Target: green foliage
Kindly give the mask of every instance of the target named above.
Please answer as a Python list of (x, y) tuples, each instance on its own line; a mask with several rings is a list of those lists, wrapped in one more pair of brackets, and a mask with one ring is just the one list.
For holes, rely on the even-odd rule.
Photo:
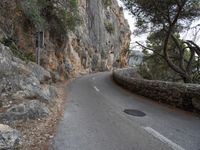
[[(182, 78), (184, 82), (192, 82), (192, 78), (191, 80), (193, 70), (192, 65), (195, 61), (194, 57), (196, 54), (199, 55), (194, 49), (191, 45), (196, 45), (194, 44), (188, 43), (181, 40), (176, 36), (185, 29), (186, 29), (190, 26), (192, 22), (199, 18), (200, 14), (200, 0), (148, 0), (148, 2), (145, 0), (122, 0), (127, 8), (136, 18), (136, 24), (137, 28), (136, 33), (138, 34), (147, 32), (150, 33), (155, 33), (155, 35), (152, 35), (148, 38), (151, 38), (151, 44), (147, 43), (147, 49), (153, 50), (153, 57), (155, 54), (159, 54), (166, 64), (170, 68), (175, 72)], [(156, 56), (152, 58), (156, 60)], [(157, 36), (158, 38), (154, 38)]]
[(69, 0), (70, 5), (70, 9), (74, 12), (77, 12), (77, 0)]
[(28, 62), (29, 61), (34, 61), (34, 57), (33, 53), (25, 53), (18, 48), (14, 41), (10, 38), (6, 39), (5, 37), (2, 42), (5, 46), (9, 47), (11, 51), (12, 51), (15, 56), (23, 60), (24, 61)]
[[(181, 30), (191, 24), (191, 22), (200, 16), (200, 1), (198, 0), (183, 0), (179, 1), (173, 0), (148, 0), (148, 2), (145, 0), (122, 0), (127, 8), (136, 18), (137, 23), (136, 24), (136, 25), (141, 28), (137, 30), (141, 31), (141, 33), (146, 31), (149, 29), (152, 31), (157, 31), (163, 28), (163, 27), (167, 28), (169, 26), (169, 22), (173, 22), (174, 21), (176, 17), (178, 17), (178, 19), (176, 23), (176, 28), (177, 30)], [(179, 16), (177, 16), (178, 12), (181, 8), (181, 12)]]
[(66, 3), (61, 4), (59, 1), (47, 0), (22, 0), (21, 2), (21, 6), (22, 10), (25, 15), (31, 22), (35, 27), (38, 30), (52, 29), (59, 34), (63, 34), (64, 35), (66, 34), (68, 30), (74, 30), (76, 26), (80, 23), (80, 19), (78, 13), (77, 0), (70, 0), (65, 4)]
[(114, 33), (114, 27), (112, 23), (108, 21), (107, 20), (104, 24), (107, 31), (107, 32), (111, 34)]
[(45, 29), (46, 23), (45, 19), (41, 14), (41, 13), (44, 7), (45, 8), (48, 4), (49, 3), (45, 0), (38, 1), (36, 0), (22, 0), (21, 2), (21, 6), (22, 10), (25, 15), (33, 24), (37, 30), (41, 30), (40, 31)]
[[(168, 66), (165, 59), (163, 59), (163, 50), (162, 52), (163, 43), (162, 41), (164, 40), (163, 36), (163, 32), (155, 32), (153, 33), (147, 37), (147, 46), (150, 50), (144, 47), (143, 49), (144, 57), (143, 62), (139, 67), (139, 73), (145, 78), (153, 80), (157, 80), (176, 81), (181, 81), (181, 76), (179, 75)], [(171, 60), (178, 66), (180, 63), (180, 54), (175, 44), (171, 39), (168, 44), (169, 50), (168, 51)], [(192, 72), (191, 77), (193, 81), (190, 81), (194, 83), (199, 83), (199, 78), (197, 69), (199, 65), (197, 61), (197, 59), (194, 59), (192, 63), (193, 63), (192, 68)], [(186, 66), (190, 59), (191, 53), (187, 47), (183, 52), (183, 57), (185, 61), (184, 66)], [(178, 35), (177, 33), (176, 38), (180, 43), (181, 41), (179, 33)]]
[(111, 6), (112, 4), (112, 0), (102, 0), (104, 6), (107, 7)]
[(192, 77), (193, 83), (200, 84), (200, 72), (199, 71), (195, 71), (197, 72), (193, 73)]
[(60, 27), (61, 34), (62, 33), (67, 33), (68, 30), (74, 30), (77, 25), (81, 23), (81, 20), (79, 15), (78, 12), (77, 0), (69, 0), (69, 4), (67, 5), (69, 5), (68, 9), (64, 7), (62, 8), (56, 7), (54, 12), (55, 17)]
[(180, 79), (180, 77), (172, 70), (170, 68), (165, 62), (164, 60), (157, 55), (150, 53), (149, 53), (144, 56), (144, 60), (142, 64), (140, 65), (139, 66), (138, 70), (139, 74), (145, 78), (145, 79), (154, 80), (174, 81), (179, 81)]

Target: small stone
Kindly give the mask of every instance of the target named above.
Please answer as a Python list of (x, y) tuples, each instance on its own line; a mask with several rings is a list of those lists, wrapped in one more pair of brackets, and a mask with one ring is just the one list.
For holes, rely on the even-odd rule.
[(20, 132), (17, 130), (13, 129), (7, 125), (0, 124), (0, 149), (12, 149), (19, 145), (20, 140), (21, 136)]
[(55, 136), (51, 135), (50, 134), (49, 138), (53, 138)]

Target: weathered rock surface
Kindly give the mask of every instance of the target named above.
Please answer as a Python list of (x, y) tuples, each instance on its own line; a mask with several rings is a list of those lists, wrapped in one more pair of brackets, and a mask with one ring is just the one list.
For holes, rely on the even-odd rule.
[(0, 44), (0, 99), (0, 104), (4, 106), (5, 105), (9, 107), (7, 103), (13, 101), (11, 100), (33, 99), (38, 99), (43, 102), (47, 103), (51, 103), (56, 96), (56, 89), (52, 86), (51, 86), (47, 84), (51, 82), (51, 77), (50, 72), (49, 72), (43, 68), (32, 62), (26, 63), (13, 55), (9, 48), (4, 46), (5, 45)]
[(49, 104), (50, 103), (54, 101), (52, 100), (58, 96), (57, 93), (56, 89), (52, 86), (46, 85), (45, 85), (43, 86), (42, 87), (41, 91), (39, 91), (35, 94), (37, 98), (39, 98), (41, 102)]
[[(130, 34), (131, 34), (127, 20), (124, 18), (123, 9), (119, 7), (116, 0), (112, 0), (110, 5), (105, 5), (105, 0), (90, 0), (86, 1), (80, 0), (78, 2), (79, 10), (79, 14), (83, 21), (81, 25), (77, 27), (75, 32), (69, 34), (69, 40), (65, 49), (66, 53), (69, 54), (76, 59), (74, 65), (75, 69), (79, 69), (75, 67), (80, 67), (84, 69), (88, 69), (91, 71), (103, 71), (112, 69), (114, 63), (118, 62), (118, 66), (122, 66), (126, 65), (126, 60), (123, 58), (126, 57), (127, 49), (129, 48), (130, 38)], [(107, 24), (109, 24), (113, 31), (114, 32), (109, 32), (107, 28)], [(67, 56), (72, 63), (71, 58)], [(76, 61), (80, 59), (82, 61)]]
[[(81, 24), (76, 27), (75, 30), (64, 35), (57, 34), (52, 28), (48, 28), (45, 32), (44, 37), (45, 46), (41, 51), (41, 67), (31, 62), (26, 62), (16, 57), (9, 48), (1, 44), (0, 45), (0, 120), (7, 122), (18, 120), (36, 119), (48, 115), (49, 111), (45, 104), (52, 103), (57, 96), (57, 92), (55, 88), (51, 86), (51, 82), (61, 81), (67, 78), (76, 76), (81, 74), (85, 74), (94, 71), (100, 71), (111, 70), (113, 66), (117, 67), (126, 65), (127, 50), (129, 47), (131, 33), (127, 22), (124, 17), (123, 9), (119, 7), (116, 0), (110, 0), (111, 4), (105, 5), (105, 0), (77, 0), (79, 13)], [(13, 43), (15, 48), (19, 49), (22, 53), (31, 54), (35, 54), (35, 37), (36, 29), (27, 16), (23, 12), (19, 6), (22, 1), (11, 0), (8, 2), (5, 0), (0, 1), (1, 8), (0, 19), (0, 43), (2, 42), (6, 44), (5, 39), (12, 44), (7, 43), (7, 45), (13, 48)], [(47, 21), (54, 25), (55, 17), (48, 13), (41, 15), (46, 15)], [(61, 0), (57, 0), (61, 7), (65, 7), (65, 1)], [(108, 28), (108, 24), (112, 31), (111, 33)]]
[(19, 144), (20, 139), (21, 135), (20, 132), (14, 129), (13, 129), (6, 125), (0, 124), (0, 150), (13, 149)]
[(31, 72), (32, 70), (32, 72), (35, 76), (40, 82), (40, 83), (44, 83), (52, 79), (51, 78), (50, 72), (49, 72), (42, 67), (34, 63), (30, 62), (27, 64), (27, 68), (28, 67)]
[(44, 117), (49, 115), (50, 112), (48, 108), (42, 103), (37, 100), (33, 100), (25, 102), (24, 102), (18, 105), (15, 105), (8, 109), (5, 113), (1, 114), (0, 115), (0, 121), (7, 122), (19, 120), (35, 119)]
[[(115, 63), (115, 67), (124, 66), (127, 64), (126, 58), (130, 42), (130, 36), (131, 34), (127, 20), (124, 18), (123, 9), (119, 7), (116, 0), (111, 0), (106, 4), (105, 0), (77, 0), (77, 4), (79, 12), (79, 17), (81, 20), (81, 24), (77, 25), (74, 31), (68, 32), (65, 40), (49, 28), (45, 32), (45, 46), (41, 53), (41, 62), (43, 67), (49, 71), (50, 71), (53, 76), (54, 81), (59, 81), (78, 74), (85, 71), (89, 72), (111, 70)], [(3, 33), (15, 33), (11, 37), (19, 48), (26, 53), (35, 53), (35, 36), (33, 33), (37, 32), (31, 23), (29, 26), (30, 20), (23, 14), (19, 14), (18, 6), (20, 5), (20, 1), (16, 1), (12, 0), (9, 4), (5, 1), (0, 2), (2, 7), (0, 18), (2, 20), (0, 23), (1, 27), (11, 26), (13, 28), (3, 28), (0, 32), (0, 40), (2, 41), (2, 37), (6, 38)], [(42, 69), (29, 64), (29, 70), (33, 70), (35, 75), (41, 83), (46, 80), (49, 80), (49, 74)], [(58, 0), (59, 6), (68, 10), (67, 6), (65, 5), (66, 1)], [(49, 20), (47, 21), (51, 22), (53, 16), (48, 16)], [(20, 16), (20, 21), (15, 21), (19, 18)], [(6, 22), (4, 25), (4, 19)]]
[(137, 77), (139, 76), (135, 73), (133, 69), (127, 69), (115, 70), (113, 73), (113, 79), (120, 85), (134, 92), (135, 93), (148, 97), (154, 100), (172, 105), (182, 109), (191, 111), (198, 112), (200, 113), (200, 85), (198, 84), (187, 84), (181, 83), (169, 82), (153, 80), (147, 80), (140, 78)]

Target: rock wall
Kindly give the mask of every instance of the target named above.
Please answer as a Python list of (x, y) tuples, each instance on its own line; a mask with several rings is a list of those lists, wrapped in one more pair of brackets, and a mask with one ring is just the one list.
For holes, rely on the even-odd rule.
[(52, 84), (52, 78), (50, 72), (49, 72), (40, 66), (32, 62), (26, 62), (14, 56), (11, 50), (7, 47), (1, 44), (0, 45), (0, 123), (1, 121), (0, 128), (0, 149), (13, 149), (19, 145), (20, 135), (19, 131), (13, 129), (8, 126), (4, 125), (3, 124), (8, 124), (10, 125), (15, 124), (15, 121), (20, 121), (35, 120), (46, 117), (52, 113), (50, 109), (52, 105), (56, 104), (56, 100), (58, 96), (56, 88)]
[[(44, 68), (51, 72), (55, 80), (62, 80), (72, 75), (76, 75), (80, 72), (86, 72), (110, 70), (114, 66), (122, 67), (127, 65), (127, 50), (129, 47), (131, 33), (127, 22), (124, 17), (123, 9), (119, 7), (116, 0), (110, 0), (109, 5), (105, 4), (105, 0), (77, 0), (80, 19), (81, 19), (81, 24), (77, 26), (74, 31), (69, 31), (67, 34), (67, 38), (63, 40), (58, 34), (49, 29), (45, 31), (45, 46), (42, 52), (41, 61)], [(20, 50), (26, 53), (35, 55), (35, 36), (36, 30), (30, 22), (18, 8), (20, 1), (11, 0), (8, 4), (6, 0), (2, 0), (0, 4), (4, 5), (0, 15), (0, 40), (7, 35), (15, 41)], [(59, 0), (62, 7), (66, 7), (65, 4), (67, 0)]]
[[(129, 48), (130, 38), (131, 33), (126, 19), (124, 18), (123, 9), (119, 7), (116, 0), (111, 0), (112, 4), (108, 6), (104, 6), (104, 0), (78, 0), (78, 8), (80, 17), (82, 21), (81, 25), (76, 27), (75, 31), (68, 34), (68, 39), (63, 54), (65, 54), (63, 62), (68, 62), (72, 67), (75, 72), (85, 70), (88, 72), (97, 71), (101, 71), (110, 70), (113, 66), (113, 65), (117, 66), (121, 66), (121, 67), (126, 65), (127, 49)], [(107, 22), (111, 25), (113, 31), (111, 34), (106, 27)]]
[[(0, 3), (0, 122), (6, 124), (12, 125), (17, 121), (25, 122), (31, 119), (36, 120), (40, 118), (46, 117), (52, 113), (51, 106), (55, 104), (58, 97), (56, 88), (53, 86), (53, 82), (64, 80), (69, 77), (78, 75), (80, 73), (88, 73), (92, 72), (110, 70), (114, 67), (122, 67), (127, 65), (126, 59), (130, 41), (130, 33), (129, 26), (123, 15), (123, 9), (119, 7), (116, 0), (109, 0), (108, 4), (106, 0), (77, 0), (78, 4), (79, 15), (81, 20), (81, 24), (76, 26), (75, 30), (67, 32), (63, 39), (63, 34), (56, 32), (55, 28), (53, 29), (51, 25), (57, 24), (58, 18), (51, 14), (51, 9), (47, 8), (48, 12), (40, 12), (49, 24), (48, 28), (45, 30), (44, 39), (44, 47), (41, 51), (41, 66), (34, 63), (36, 44), (35, 34), (37, 30), (31, 21), (30, 16), (25, 15), (21, 7), (22, 0), (1, 0)], [(12, 149), (19, 144), (20, 134), (8, 126), (0, 124), (0, 149)], [(56, 0), (61, 8), (66, 7), (68, 0)], [(28, 1), (24, 0), (24, 2), (43, 2), (45, 1), (30, 0)], [(54, 0), (50, 1), (46, 0), (49, 2), (54, 6)], [(37, 8), (31, 11), (38, 11)], [(6, 127), (9, 131), (5, 130)]]
[(200, 85), (198, 84), (188, 84), (180, 83), (168, 82), (152, 80), (146, 80), (139, 77), (136, 72), (135, 73), (132, 69), (128, 68), (128, 69), (115, 70), (113, 73), (113, 77), (114, 81), (124, 88), (128, 89), (133, 92), (143, 96), (145, 96), (154, 100), (172, 105), (176, 107), (181, 108), (185, 110), (192, 111), (200, 113)]
[(48, 71), (34, 63), (31, 62), (27, 63), (15, 57), (9, 48), (1, 44), (0, 45), (0, 122), (6, 122), (18, 117), (27, 116), (30, 112), (32, 117), (40, 114), (38, 111), (48, 112), (48, 110), (44, 104), (49, 104), (53, 103), (55, 98), (57, 97), (57, 93), (55, 88), (51, 85), (52, 79), (50, 74)]

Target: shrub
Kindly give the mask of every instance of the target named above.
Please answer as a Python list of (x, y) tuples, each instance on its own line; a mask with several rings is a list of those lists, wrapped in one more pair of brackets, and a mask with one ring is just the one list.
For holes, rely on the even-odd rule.
[(2, 42), (5, 46), (9, 47), (11, 51), (12, 51), (15, 56), (23, 60), (24, 61), (28, 62), (29, 61), (33, 61), (35, 60), (34, 57), (33, 53), (25, 53), (19, 49), (15, 43), (12, 38), (6, 38), (8, 39), (4, 38)]
[(103, 0), (103, 3), (105, 7), (111, 6), (112, 4), (112, 0)]
[(46, 22), (44, 18), (41, 14), (41, 12), (48, 4), (46, 0), (36, 1), (38, 0), (22, 0), (20, 4), (22, 10), (24, 14), (32, 23), (35, 27), (36, 29), (40, 31), (45, 29), (46, 25)]
[(112, 23), (107, 21), (107, 22), (104, 23), (105, 27), (108, 33), (109, 32), (110, 34), (114, 33), (114, 28)]
[(65, 3), (61, 4), (57, 1), (49, 0), (22, 0), (21, 3), (21, 8), (26, 17), (30, 20), (37, 30), (41, 31), (47, 29), (52, 28), (56, 30), (55, 32), (59, 32), (61, 34), (66, 34), (68, 30), (74, 30), (76, 25), (80, 23), (79, 14), (78, 16), (77, 0), (69, 0), (67, 3), (68, 8), (67, 6), (66, 8), (64, 4)]

